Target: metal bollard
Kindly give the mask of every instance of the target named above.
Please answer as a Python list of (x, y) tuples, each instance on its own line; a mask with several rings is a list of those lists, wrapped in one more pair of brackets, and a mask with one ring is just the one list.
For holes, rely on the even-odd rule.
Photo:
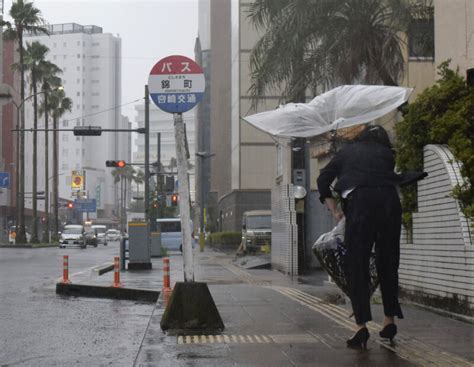
[(65, 283), (68, 284), (72, 282), (69, 279), (68, 261), (68, 255), (64, 255), (63, 258), (63, 279), (61, 283)]
[(117, 288), (122, 287), (122, 284), (120, 282), (120, 259), (117, 255), (115, 258), (114, 256), (114, 282), (112, 286)]

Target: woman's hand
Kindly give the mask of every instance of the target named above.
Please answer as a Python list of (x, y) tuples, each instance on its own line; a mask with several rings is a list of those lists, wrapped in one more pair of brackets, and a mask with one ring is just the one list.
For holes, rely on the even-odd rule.
[(340, 210), (339, 209), (336, 200), (333, 198), (326, 198), (325, 201), (325, 203), (327, 207), (331, 212), (332, 215), (336, 222), (339, 222), (344, 216), (343, 212)]

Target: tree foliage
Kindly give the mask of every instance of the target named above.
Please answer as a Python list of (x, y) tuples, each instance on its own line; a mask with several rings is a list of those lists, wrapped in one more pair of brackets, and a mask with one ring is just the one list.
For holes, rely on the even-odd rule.
[(253, 49), (250, 56), (251, 82), (249, 92), (255, 108), (260, 98), (273, 88), (282, 90), (282, 98), (287, 102), (305, 102), (305, 93), (308, 88), (315, 94), (319, 91), (342, 84), (350, 84), (355, 83), (397, 85), (404, 68), (404, 60), (402, 48), (406, 41), (401, 36), (408, 32), (412, 19), (433, 18), (431, 0), (337, 0), (257, 0), (250, 6), (248, 17), (257, 30), (263, 33)]
[[(467, 217), (474, 218), (474, 189), (472, 185), (474, 181), (474, 87), (469, 87), (463, 77), (449, 68), (449, 60), (440, 65), (438, 69), (439, 79), (435, 85), (422, 92), (404, 111), (404, 120), (396, 125), (397, 141), (397, 165), (402, 170), (423, 170), (423, 147), (428, 144), (439, 144), (448, 145), (456, 160), (462, 163), (461, 173), (467, 182), (454, 188), (453, 195), (460, 203), (463, 211)], [(417, 196), (414, 188), (408, 188), (403, 190), (404, 223), (407, 228), (411, 229), (411, 213), (417, 210)]]

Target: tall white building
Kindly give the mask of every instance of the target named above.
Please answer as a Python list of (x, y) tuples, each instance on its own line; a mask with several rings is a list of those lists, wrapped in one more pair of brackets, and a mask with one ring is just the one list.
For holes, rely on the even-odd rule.
[[(158, 133), (161, 133), (161, 163), (167, 171), (173, 157), (176, 159), (176, 150), (174, 128), (173, 114), (167, 113), (161, 110), (150, 101), (150, 163), (156, 162), (157, 158), (158, 144)], [(194, 201), (195, 195), (194, 191), (195, 181), (194, 173), (195, 157), (195, 116), (194, 109), (186, 113), (183, 113), (183, 118), (186, 128), (186, 134), (189, 150), (190, 158), (188, 161), (194, 167), (189, 170), (189, 179), (190, 195), (191, 201)], [(133, 157), (133, 163), (141, 163), (145, 161), (145, 140), (143, 134), (137, 134), (136, 136)], [(140, 103), (135, 106), (137, 114), (135, 119), (136, 127), (140, 128), (144, 128), (144, 103)], [(178, 171), (175, 167), (173, 171)]]
[[(25, 37), (25, 43), (38, 41), (50, 48), (46, 58), (61, 68), (63, 72), (61, 76), (66, 96), (73, 100), (72, 110), (61, 117), (58, 128), (71, 129), (77, 126), (100, 126), (105, 129), (129, 128), (128, 120), (121, 118), (121, 39), (109, 33), (103, 33), (102, 28), (93, 25), (85, 26), (73, 23), (49, 25), (50, 35), (32, 36)], [(71, 187), (71, 171), (76, 170), (85, 170), (85, 193), (88, 198), (97, 198), (98, 217), (110, 217), (116, 203), (117, 194), (110, 168), (105, 167), (105, 160), (122, 159), (129, 159), (130, 139), (128, 133), (115, 133), (105, 132), (101, 136), (77, 137), (71, 132), (59, 132), (59, 196), (63, 199), (73, 199)], [(32, 133), (26, 133), (26, 192), (32, 191)], [(38, 137), (38, 192), (44, 188), (44, 133), (39, 132)], [(31, 104), (26, 109), (26, 122), (27, 128), (33, 125), (33, 110)], [(38, 127), (44, 127), (44, 118), (39, 118)], [(52, 183), (52, 167), (50, 169), (50, 188)], [(43, 204), (39, 202), (39, 210), (44, 211)], [(52, 133), (49, 140), (52, 153)], [(31, 208), (31, 201), (27, 200), (26, 206)], [(118, 135), (127, 134), (127, 137)]]

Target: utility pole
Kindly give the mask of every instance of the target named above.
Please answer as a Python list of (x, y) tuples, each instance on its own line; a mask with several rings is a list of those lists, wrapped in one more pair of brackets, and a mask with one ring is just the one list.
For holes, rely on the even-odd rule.
[(148, 85), (145, 85), (145, 137), (144, 135), (145, 143), (145, 167), (144, 165), (145, 173), (144, 171), (145, 178), (144, 193), (145, 215), (145, 221), (147, 224), (147, 247), (150, 249), (150, 193), (149, 186), (150, 182), (149, 155), (149, 141), (150, 135), (149, 106), (150, 103), (149, 98), (149, 94)]

